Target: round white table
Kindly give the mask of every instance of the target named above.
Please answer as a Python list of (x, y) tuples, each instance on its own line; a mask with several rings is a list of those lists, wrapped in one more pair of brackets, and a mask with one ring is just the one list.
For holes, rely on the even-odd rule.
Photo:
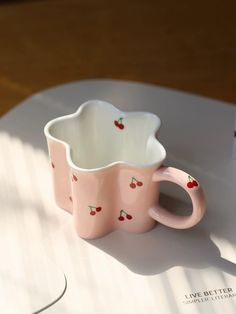
[[(38, 312), (49, 304), (58, 300), (54, 305), (46, 309), (44, 313), (91, 314), (115, 314), (126, 313), (133, 314), (153, 313), (173, 314), (221, 313), (234, 314), (236, 306), (236, 297), (228, 296), (228, 292), (218, 291), (212, 296), (203, 292), (227, 288), (236, 291), (236, 248), (235, 207), (236, 165), (231, 155), (230, 136), (234, 119), (235, 107), (212, 100), (178, 92), (151, 85), (111, 80), (88, 80), (59, 86), (38, 93), (27, 99), (1, 119), (0, 126), (1, 158), (0, 168), (1, 188), (0, 193), (1, 207), (0, 216), (1, 232), (0, 243), (1, 251), (0, 274), (0, 312), (21, 314)], [(115, 232), (103, 238), (91, 241), (86, 241), (77, 237), (70, 215), (57, 207), (54, 203), (46, 143), (43, 132), (44, 124), (53, 118), (74, 112), (83, 101), (96, 98), (108, 101), (126, 111), (149, 111), (158, 115), (163, 123), (158, 137), (168, 150), (166, 163), (190, 172), (202, 182), (208, 201), (207, 215), (199, 225), (189, 230), (175, 230), (159, 225), (150, 232), (138, 235), (119, 232)], [(186, 195), (172, 184), (163, 184), (161, 202), (169, 208), (184, 212), (189, 205)], [(67, 290), (64, 273), (68, 282)]]

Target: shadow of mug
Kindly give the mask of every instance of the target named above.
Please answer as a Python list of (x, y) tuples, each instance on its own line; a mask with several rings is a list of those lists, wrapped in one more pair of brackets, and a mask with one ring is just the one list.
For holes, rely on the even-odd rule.
[[(236, 264), (229, 261), (221, 257), (219, 249), (210, 238), (210, 230), (206, 231), (200, 225), (190, 229), (181, 230), (173, 229), (158, 224), (156, 228), (146, 233), (137, 234), (129, 233), (122, 231), (116, 231), (104, 237), (92, 240), (85, 240), (89, 243), (109, 254), (128, 267), (133, 272), (144, 275), (152, 275), (162, 273), (175, 266), (183, 266), (188, 268), (203, 269), (213, 266), (229, 274), (236, 275)], [(186, 204), (182, 201), (174, 199), (168, 196), (162, 195), (165, 204), (169, 207), (174, 205), (177, 210), (182, 212), (182, 214), (186, 212)]]

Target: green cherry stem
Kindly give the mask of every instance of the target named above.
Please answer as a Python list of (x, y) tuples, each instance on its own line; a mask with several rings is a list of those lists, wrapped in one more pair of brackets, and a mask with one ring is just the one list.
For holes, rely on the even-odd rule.
[(91, 211), (95, 208), (97, 207), (93, 206), (87, 206), (89, 207)]
[(122, 122), (124, 118), (120, 117), (118, 120), (118, 122), (122, 123)]

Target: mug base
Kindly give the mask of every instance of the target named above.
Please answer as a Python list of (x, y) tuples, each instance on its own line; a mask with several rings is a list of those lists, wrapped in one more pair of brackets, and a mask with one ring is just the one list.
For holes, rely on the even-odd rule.
[(100, 239), (107, 236), (108, 235), (112, 233), (117, 231), (124, 232), (127, 234), (141, 234), (146, 233), (150, 231), (156, 227), (158, 223), (155, 220), (154, 222), (151, 226), (148, 226), (148, 228), (140, 230), (141, 231), (130, 231), (122, 229), (113, 229), (109, 231), (103, 233), (99, 235), (90, 235), (88, 236), (82, 235), (78, 232), (77, 231), (77, 235), (81, 238), (85, 240), (91, 240)]
[[(115, 229), (107, 230), (104, 232), (97, 234), (91, 234), (87, 235), (81, 234), (78, 231), (76, 232), (78, 236), (79, 237), (85, 240), (90, 240), (99, 239), (104, 237), (111, 233), (116, 231), (119, 230), (123, 232), (125, 232), (129, 234), (140, 234), (145, 233), (150, 231), (156, 227), (158, 223), (154, 220), (153, 221), (153, 222), (150, 226), (150, 224), (145, 228), (140, 229), (142, 230), (133, 230), (133, 231), (122, 229)], [(72, 210), (68, 209), (69, 208), (62, 207), (57, 204), (58, 207), (62, 210), (72, 215), (74, 215), (73, 214)]]

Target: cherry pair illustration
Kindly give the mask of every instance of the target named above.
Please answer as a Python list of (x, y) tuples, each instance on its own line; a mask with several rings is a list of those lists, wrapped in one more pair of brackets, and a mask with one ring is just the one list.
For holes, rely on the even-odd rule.
[(135, 189), (137, 185), (139, 187), (143, 186), (143, 182), (142, 181), (138, 181), (136, 178), (132, 177), (130, 185), (131, 188), (134, 189)]
[(188, 180), (187, 187), (189, 188), (193, 188), (198, 186), (198, 182), (195, 180), (189, 175), (188, 178), (189, 182)]
[(126, 219), (131, 220), (133, 217), (132, 216), (122, 209), (121, 211), (120, 209), (120, 217), (119, 215), (118, 220), (123, 221)]
[(88, 206), (90, 210), (90, 215), (94, 216), (96, 213), (101, 211), (102, 209), (102, 207), (98, 206), (100, 207), (92, 206)]
[(72, 182), (77, 182), (78, 180), (77, 176), (73, 174), (72, 177)]
[(114, 120), (114, 124), (116, 127), (120, 129), (124, 129), (124, 125), (122, 121), (123, 121), (124, 118), (120, 117), (118, 120)]

